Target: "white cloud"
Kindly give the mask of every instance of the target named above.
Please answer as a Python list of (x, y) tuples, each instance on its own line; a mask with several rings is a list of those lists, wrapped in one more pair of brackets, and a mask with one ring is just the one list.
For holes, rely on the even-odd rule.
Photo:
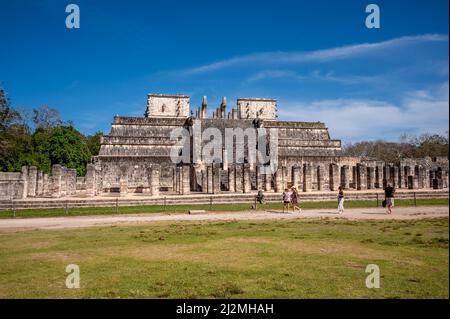
[(291, 78), (299, 80), (305, 79), (306, 77), (301, 75), (296, 72), (289, 70), (276, 70), (270, 69), (268, 70), (264, 70), (256, 73), (249, 77), (246, 81), (247, 82), (253, 82), (267, 79), (282, 78)]
[(319, 100), (307, 103), (303, 102), (295, 102), (279, 103), (280, 119), (289, 118), (289, 120), (310, 121), (322, 121), (329, 127), (331, 136), (346, 141), (354, 141), (362, 139), (368, 139), (383, 138), (387, 140), (396, 140), (403, 132), (409, 132), (417, 134), (424, 133), (442, 133), (448, 130), (449, 120), (449, 85), (447, 81), (438, 87), (431, 89), (409, 92), (405, 94), (402, 100), (398, 105), (380, 100), (339, 99)]
[(176, 73), (185, 75), (196, 74), (200, 74), (220, 70), (225, 68), (258, 63), (268, 64), (273, 63), (287, 63), (322, 62), (341, 59), (345, 59), (379, 51), (385, 50), (398, 47), (430, 42), (441, 42), (448, 41), (448, 35), (432, 34), (424, 34), (426, 35), (407, 36), (396, 38), (389, 40), (373, 43), (365, 43), (313, 51), (305, 52), (271, 52), (255, 53), (223, 60), (193, 68), (183, 70)]
[(349, 75), (337, 75), (332, 71), (326, 72), (322, 72), (318, 70), (313, 71), (306, 75), (302, 75), (296, 72), (291, 70), (273, 69), (266, 69), (268, 70), (263, 70), (252, 75), (244, 81), (247, 83), (270, 79), (274, 79), (285, 78), (292, 79), (300, 81), (305, 80), (315, 80), (333, 82), (341, 84), (351, 84), (372, 83), (376, 83), (383, 79), (379, 76), (371, 76)]

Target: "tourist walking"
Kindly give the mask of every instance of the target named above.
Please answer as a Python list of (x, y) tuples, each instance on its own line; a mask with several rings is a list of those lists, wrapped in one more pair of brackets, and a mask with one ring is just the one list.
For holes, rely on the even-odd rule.
[(257, 197), (256, 198), (259, 204), (264, 204), (265, 202), (264, 198), (264, 194), (262, 190), (259, 190), (257, 194)]
[(338, 196), (338, 213), (341, 214), (344, 212), (344, 194), (343, 190), (341, 186), (339, 186), (338, 191), (339, 189)]
[(292, 190), (291, 201), (292, 206), (293, 210), (294, 213), (296, 209), (300, 212), (301, 212), (301, 208), (299, 206), (299, 195), (297, 190), (294, 186), (290, 189)]
[(386, 205), (387, 210), (386, 213), (388, 214), (392, 214), (392, 207), (394, 207), (394, 196), (395, 190), (389, 183), (385, 189), (384, 188)]
[(289, 208), (291, 201), (291, 192), (286, 188), (282, 195), (283, 199), (283, 214), (285, 210), (286, 209), (288, 213), (289, 212)]

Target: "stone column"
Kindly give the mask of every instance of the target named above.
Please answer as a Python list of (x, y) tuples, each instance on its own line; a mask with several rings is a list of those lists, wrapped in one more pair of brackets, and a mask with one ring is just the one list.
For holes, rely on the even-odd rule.
[(26, 166), (22, 166), (21, 171), (21, 179), (23, 182), (23, 184), (22, 193), (20, 197), (23, 199), (25, 199), (28, 195), (28, 167)]
[(296, 165), (294, 166), (292, 166), (291, 175), (292, 185), (297, 188), (298, 191), (301, 187), (301, 167)]
[(76, 183), (77, 173), (76, 169), (68, 169), (66, 173), (66, 194), (69, 196), (76, 194)]
[(351, 188), (356, 189), (357, 189), (357, 166), (352, 166), (351, 169), (352, 179)]
[(275, 171), (274, 180), (275, 192), (282, 192), (284, 191), (283, 184), (283, 172), (282, 168), (278, 168), (276, 172)]
[(176, 193), (177, 193), (177, 170), (176, 166), (172, 168), (172, 191)]
[(304, 164), (303, 167), (303, 192), (307, 192), (311, 191), (312, 181), (312, 168), (311, 164)]
[[(103, 176), (102, 167), (100, 164), (96, 164), (94, 165), (95, 169), (95, 195), (97, 195), (102, 194), (103, 190)], [(75, 175), (75, 195), (76, 193), (76, 185), (77, 177), (75, 173)]]
[(188, 165), (184, 165), (180, 167), (180, 171), (181, 175), (180, 179), (181, 183), (180, 192), (182, 195), (189, 194), (190, 192), (190, 166)]
[(212, 164), (213, 168), (213, 172), (212, 170), (213, 176), (213, 193), (215, 194), (219, 194), (221, 191), (221, 166), (219, 163), (216, 163)]
[(51, 186), (50, 187), (49, 177), (47, 173), (44, 173), (43, 176), (43, 196), (50, 196), (50, 192)]
[(443, 188), (448, 188), (449, 186), (449, 172), (450, 171), (446, 170), (444, 171), (443, 172), (442, 180), (443, 182)]
[(367, 178), (366, 173), (367, 175), (367, 169), (365, 165), (363, 164), (358, 163), (357, 166), (357, 190), (366, 190), (367, 188)]
[(160, 193), (160, 165), (156, 164), (155, 164), (150, 167), (149, 177), (148, 175), (149, 181), (150, 195), (154, 197), (158, 197)]
[(419, 189), (419, 176), (415, 175), (414, 177), (413, 175), (413, 189)]
[(211, 164), (208, 164), (207, 168), (206, 166), (206, 170), (207, 188), (207, 193), (212, 194), (213, 192), (213, 168)]
[(43, 186), (44, 188), (43, 181), (43, 172), (40, 170), (38, 170), (37, 175), (36, 196), (38, 197), (42, 197), (44, 193), (44, 191)]
[(324, 190), (324, 173), (322, 168), (319, 164), (316, 169), (317, 173), (317, 190), (319, 191)]
[(337, 191), (339, 186), (340, 186), (340, 169), (338, 165), (333, 163), (329, 165), (329, 180), (330, 190), (333, 191)]
[(383, 186), (383, 169), (382, 165), (377, 164), (375, 168), (375, 187), (378, 188), (382, 188)]
[(385, 164), (383, 167), (382, 173), (383, 175), (382, 183), (382, 187), (383, 189), (386, 188), (389, 180), (390, 171), (390, 167), (389, 166)]
[(28, 172), (28, 187), (27, 189), (28, 193), (28, 197), (34, 197), (36, 196), (37, 176), (37, 168), (34, 166), (30, 166)]
[(405, 188), (405, 182), (404, 171), (404, 167), (401, 163), (398, 169), (398, 188)]
[(392, 185), (394, 187), (398, 188), (399, 186), (399, 168), (398, 166), (394, 166), (393, 168)]
[(260, 165), (256, 165), (256, 188), (257, 190), (261, 190), (264, 189), (264, 176), (265, 175), (261, 174), (261, 169)]
[(417, 174), (418, 184), (418, 188), (420, 189), (424, 188), (424, 170), (422, 166), (419, 166), (418, 169)]
[[(94, 196), (96, 195), (95, 190), (95, 165), (93, 164), (87, 164), (87, 169), (85, 177), (86, 191), (86, 195), (89, 196)], [(122, 178), (121, 176), (122, 174), (121, 169), (118, 173), (120, 174), (119, 181), (122, 182)], [(122, 189), (122, 185), (120, 185), (121, 187)]]
[(229, 166), (228, 159), (228, 153), (226, 149), (223, 149), (222, 153), (223, 169), (225, 171), (227, 171)]
[(424, 170), (423, 174), (424, 174), (423, 178), (423, 182), (424, 188), (429, 188), (430, 186), (430, 184), (429, 179), (430, 181), (429, 173), (430, 173), (428, 169), (424, 167), (423, 170)]
[(412, 189), (412, 179), (411, 182), (411, 187), (410, 185), (410, 181), (409, 177), (411, 174), (411, 170), (409, 166), (405, 166), (404, 169), (405, 188)]
[(236, 164), (235, 167), (235, 189), (236, 193), (242, 193), (243, 191), (243, 165), (241, 164)]
[(430, 170), (427, 168), (425, 168), (425, 175), (424, 179), (425, 178), (424, 182), (425, 188), (429, 188), (432, 187), (432, 183), (430, 181)]
[(182, 194), (183, 182), (183, 170), (181, 166), (178, 166), (177, 169), (177, 192), (178, 194)]
[(251, 181), (250, 168), (250, 164), (244, 164), (243, 167), (243, 193), (247, 193), (251, 192)]
[(62, 166), (57, 164), (56, 164), (52, 166), (52, 187), (51, 196), (54, 197), (61, 197), (61, 188), (62, 170)]
[(235, 179), (235, 166), (233, 165), (228, 165), (228, 188), (229, 192), (234, 192), (236, 191), (235, 186), (236, 186)]
[(63, 166), (62, 166), (61, 183), (61, 196), (64, 197), (67, 195), (67, 182), (66, 178), (67, 174), (67, 168)]
[(367, 177), (368, 175), (367, 181), (368, 181), (367, 185), (368, 189), (375, 189), (376, 178), (375, 173), (375, 167), (367, 167)]
[(345, 165), (341, 167), (341, 181), (340, 186), (345, 189), (349, 189), (350, 187), (350, 169), (348, 165)]
[(272, 175), (270, 174), (265, 174), (264, 177), (264, 190), (267, 191), (271, 191), (272, 189), (272, 184), (271, 186), (272, 180)]

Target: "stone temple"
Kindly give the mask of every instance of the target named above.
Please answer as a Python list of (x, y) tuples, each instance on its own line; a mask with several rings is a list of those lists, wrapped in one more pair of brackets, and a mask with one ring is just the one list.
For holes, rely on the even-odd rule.
[[(207, 102), (206, 97), (195, 112), (190, 109), (190, 97), (185, 95), (148, 94), (147, 107), (143, 117), (114, 117), (110, 133), (102, 137), (100, 152), (87, 167), (87, 175), (78, 178), (75, 171), (55, 164), (52, 169), (52, 174), (48, 175), (32, 167), (23, 167), (20, 173), (0, 173), (0, 199), (38, 197), (97, 196), (136, 194), (159, 196), (166, 194), (191, 194), (248, 193), (260, 191), (280, 193), (287, 187), (296, 186), (298, 190), (305, 192), (316, 191), (336, 191), (339, 186), (353, 190), (383, 189), (387, 184), (406, 189), (437, 189), (448, 188), (448, 158), (403, 159), (395, 163), (387, 163), (371, 158), (349, 157), (341, 156), (341, 141), (331, 138), (325, 123), (317, 122), (279, 121), (277, 115), (277, 101), (272, 99), (238, 98), (236, 106), (227, 111), (226, 99), (214, 110), (211, 117), (207, 117)], [(171, 139), (171, 133), (176, 129), (192, 130), (197, 124), (203, 134), (210, 128), (216, 128), (224, 138), (226, 128), (254, 129), (263, 128), (276, 132), (277, 148), (268, 150), (266, 155), (276, 156), (278, 167), (272, 174), (262, 174), (260, 163), (250, 161), (247, 154), (250, 147), (248, 139), (235, 137), (233, 149), (222, 150), (221, 159), (210, 163), (192, 160), (192, 153), (188, 159), (178, 163), (172, 162), (171, 151), (176, 147), (177, 139)], [(242, 162), (228, 161), (229, 152), (235, 153), (237, 147), (243, 147), (245, 156)], [(187, 143), (191, 145), (200, 143), (203, 147), (207, 142), (189, 136)], [(268, 141), (273, 137), (268, 135), (264, 139)]]

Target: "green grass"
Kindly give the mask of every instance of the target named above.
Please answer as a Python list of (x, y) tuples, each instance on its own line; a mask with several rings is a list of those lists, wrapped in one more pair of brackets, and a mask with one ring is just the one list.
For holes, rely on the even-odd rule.
[[(18, 210), (14, 212), (10, 210), (0, 211), (0, 218), (10, 218), (14, 216), (17, 218), (42, 217), (67, 216), (100, 215), (122, 214), (145, 213), (185, 213), (192, 209), (202, 209), (210, 211), (237, 211), (250, 210), (252, 203), (234, 204), (214, 204), (211, 206), (208, 204), (198, 204), (168, 205), (165, 210), (163, 205), (124, 206), (119, 206), (117, 211), (115, 207), (99, 207), (69, 208), (67, 211), (63, 208), (39, 209)], [(302, 202), (300, 206), (305, 209), (328, 209), (337, 207), (336, 201), (330, 201), (316, 202), (312, 201), (310, 202)], [(345, 204), (345, 208), (355, 208), (376, 207), (377, 202), (373, 200), (348, 200)], [(442, 205), (446, 206), (450, 203), (448, 198), (437, 198), (435, 199), (417, 199), (416, 204), (420, 206), (427, 206)], [(269, 209), (282, 209), (282, 203), (268, 203), (264, 205), (258, 205), (258, 209), (266, 210)], [(396, 199), (395, 206), (414, 206), (414, 200), (412, 199)]]
[[(352, 221), (337, 219), (207, 222), (163, 222), (146, 225), (56, 230), (42, 230), (0, 233), (0, 298), (449, 298), (449, 237), (448, 218), (417, 220), (378, 220)], [(76, 264), (80, 266), (81, 289), (66, 289), (65, 284), (65, 268), (67, 264)], [(381, 289), (368, 289), (365, 285), (367, 264), (376, 264), (380, 267)]]

